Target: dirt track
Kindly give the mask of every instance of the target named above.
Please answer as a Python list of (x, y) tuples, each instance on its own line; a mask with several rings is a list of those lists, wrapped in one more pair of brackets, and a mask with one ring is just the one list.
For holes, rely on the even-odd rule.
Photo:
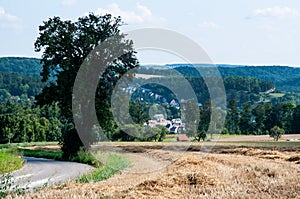
[(134, 164), (133, 166), (105, 181), (96, 183), (82, 184), (71, 182), (65, 185), (60, 186), (48, 189), (44, 189), (39, 192), (25, 196), (24, 198), (99, 198), (100, 195), (106, 198), (219, 198), (299, 198), (300, 192), (300, 180), (298, 176), (300, 175), (300, 147), (294, 147), (282, 148), (278, 150), (271, 147), (224, 147), (220, 146), (210, 153), (204, 153), (198, 150), (183, 152), (158, 148), (158, 144), (129, 143), (120, 145), (126, 153), (122, 154), (129, 158)]

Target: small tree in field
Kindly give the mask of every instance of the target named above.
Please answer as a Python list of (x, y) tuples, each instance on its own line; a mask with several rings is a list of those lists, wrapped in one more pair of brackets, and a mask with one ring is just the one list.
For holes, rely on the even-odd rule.
[(284, 129), (279, 128), (281, 127), (275, 126), (270, 130), (269, 136), (270, 134), (270, 137), (274, 138), (275, 141), (278, 141), (281, 136), (285, 133)]

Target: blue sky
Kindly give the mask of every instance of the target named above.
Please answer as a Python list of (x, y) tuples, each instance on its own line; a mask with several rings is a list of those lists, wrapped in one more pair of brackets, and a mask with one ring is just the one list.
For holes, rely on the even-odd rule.
[[(49, 0), (45, 1), (35, 0), (0, 0), (0, 57), (11, 56), (41, 57), (34, 51), (33, 44), (38, 35), (38, 27), (42, 22), (53, 16), (59, 16), (63, 19), (75, 20), (89, 12), (93, 12), (101, 14), (109, 12), (115, 15), (120, 15), (128, 25), (122, 27), (123, 31), (133, 30), (137, 28), (152, 27), (169, 29), (185, 35), (197, 42), (208, 54), (215, 63), (261, 65), (289, 65), (300, 66), (300, 1), (290, 0), (212, 0), (208, 1), (196, 0), (181, 1), (177, 0), (122, 0), (105, 1), (85, 0)], [(142, 64), (155, 63), (166, 63), (183, 62), (179, 58), (160, 52), (145, 52), (138, 52)]]

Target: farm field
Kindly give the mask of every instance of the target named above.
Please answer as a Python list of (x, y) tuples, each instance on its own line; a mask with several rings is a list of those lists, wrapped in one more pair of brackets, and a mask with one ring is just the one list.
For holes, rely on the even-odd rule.
[(300, 180), (298, 177), (300, 174), (300, 149), (299, 142), (279, 142), (277, 146), (275, 142), (248, 142), (248, 144), (235, 142), (173, 143), (150, 143), (123, 142), (119, 143), (105, 143), (100, 145), (94, 146), (95, 150), (113, 150), (117, 153), (120, 153), (132, 162), (132, 166), (115, 175), (107, 180), (95, 183), (91, 182), (86, 184), (78, 183), (73, 181), (51, 188), (44, 188), (37, 192), (18, 197), (21, 198), (138, 198), (299, 198), (300, 192)]

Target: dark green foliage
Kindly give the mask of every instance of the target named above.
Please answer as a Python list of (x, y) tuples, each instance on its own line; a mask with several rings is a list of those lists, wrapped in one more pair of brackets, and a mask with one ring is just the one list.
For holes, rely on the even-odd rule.
[(298, 68), (289, 67), (277, 66), (260, 66), (252, 67), (248, 66), (244, 67), (243, 66), (239, 67), (223, 67), (219, 66), (220, 73), (224, 76), (242, 76), (244, 77), (249, 76), (257, 78), (261, 80), (270, 82), (274, 82), (276, 87), (277, 87), (281, 90), (288, 91), (292, 92), (292, 91), (296, 92), (300, 91), (300, 87), (295, 84), (295, 80), (300, 77), (300, 69)]
[(250, 104), (246, 103), (243, 106), (243, 110), (242, 110), (239, 122), (239, 129), (244, 133), (242, 134), (247, 134), (247, 135), (252, 133), (253, 131), (253, 125), (251, 119), (251, 108)]
[(292, 133), (300, 133), (300, 105), (299, 105), (294, 109), (291, 125)]
[(262, 104), (258, 104), (257, 106), (252, 109), (252, 113), (255, 119), (252, 125), (253, 125), (253, 133), (257, 135), (259, 135), (263, 134), (263, 130), (265, 129), (265, 120), (266, 122), (265, 106)]
[(62, 132), (63, 143), (62, 147), (63, 155), (63, 159), (67, 159), (65, 160), (71, 159), (77, 156), (77, 153), (83, 145), (83, 144), (76, 130), (70, 122), (69, 124), (65, 124), (68, 126), (63, 127)]
[(277, 126), (274, 126), (270, 131), (269, 136), (270, 134), (270, 137), (274, 138), (275, 141), (278, 141), (281, 136), (285, 133), (284, 129), (281, 128)]
[(4, 58), (0, 58), (0, 71), (10, 73), (16, 73), (25, 76), (39, 77), (40, 73), (42, 69), (42, 65), (40, 63), (40, 59), (33, 58), (13, 57), (2, 57)]
[(30, 105), (24, 104), (11, 103), (9, 100), (6, 104), (0, 104), (0, 143), (21, 142), (51, 141), (59, 141), (61, 138), (61, 130), (62, 124), (58, 117), (60, 113), (57, 104), (48, 105), (41, 108), (39, 107), (34, 107)]
[(204, 142), (207, 137), (206, 133), (203, 129), (202, 131), (197, 131), (195, 138), (195, 140), (199, 141), (203, 140)]
[(134, 123), (139, 124), (143, 124), (149, 120), (150, 118), (148, 112), (149, 114), (149, 106), (146, 105), (139, 102), (132, 102), (130, 103), (129, 112), (131, 117)]
[(291, 103), (281, 103), (274, 105), (269, 103), (263, 104), (258, 104), (254, 106), (250, 106), (250, 104), (244, 104), (243, 110), (239, 110), (235, 105), (235, 101), (231, 100), (228, 108), (225, 129), (223, 129), (223, 133), (238, 134), (245, 134), (247, 135), (252, 134), (256, 135), (267, 134), (276, 126), (284, 130), (285, 133), (299, 133), (299, 125), (300, 127), (299, 118), (299, 111), (295, 104)]
[(228, 108), (229, 108), (227, 112), (226, 127), (230, 133), (235, 134), (239, 134), (239, 115), (237, 107), (236, 102), (235, 100), (230, 100), (229, 103)]
[(76, 156), (72, 158), (71, 157), (71, 161), (87, 164), (91, 165), (95, 167), (99, 167), (103, 165), (102, 164), (92, 153), (88, 151), (84, 148), (83, 147), (77, 152), (77, 156)]
[(41, 92), (41, 91), (44, 86), (44, 85), (38, 77), (34, 77), (26, 76), (14, 73), (8, 73), (0, 72), (0, 93), (1, 95), (0, 102), (6, 102), (12, 96), (19, 96), (19, 97), (23, 96), (26, 98), (34, 96)]
[[(273, 88), (274, 88), (274, 84), (270, 82), (266, 82), (252, 77), (225, 77), (223, 78), (227, 100), (228, 103), (232, 99), (236, 99), (237, 106), (242, 106), (243, 104), (248, 102), (252, 104), (258, 103), (260, 100), (260, 92), (265, 92)], [(203, 104), (209, 100), (210, 100), (210, 94), (203, 78), (202, 77), (186, 76), (186, 78), (192, 87), (197, 97), (199, 103)], [(151, 90), (151, 92), (161, 95), (169, 102), (173, 99), (176, 99), (176, 96), (168, 89), (160, 85), (154, 84), (143, 85), (144, 88)], [(166, 85), (170, 84), (177, 85), (180, 89), (180, 77), (172, 76), (168, 75), (167, 77), (157, 79), (162, 85)], [(153, 103), (155, 99), (147, 97), (147, 93), (138, 93), (140, 94), (131, 96), (136, 99), (141, 98), (145, 99), (148, 102)], [(206, 81), (213, 81), (214, 77), (206, 77)], [(139, 83), (139, 80), (136, 81)], [(212, 80), (208, 79), (212, 78)]]
[[(74, 126), (72, 111), (72, 99), (73, 87), (77, 73), (81, 65), (90, 52), (110, 37), (115, 36), (120, 44), (122, 43), (130, 48), (127, 52), (117, 59), (106, 65), (105, 60), (109, 57), (102, 57), (98, 55), (91, 60), (98, 60), (97, 67), (100, 67), (103, 61), (107, 67), (100, 78), (96, 94), (96, 109), (100, 124), (105, 133), (111, 138), (116, 128), (110, 108), (110, 97), (117, 82), (123, 74), (137, 66), (138, 62), (134, 55), (135, 53), (132, 48), (132, 43), (129, 41), (123, 41), (124, 35), (121, 34), (119, 29), (122, 24), (120, 17), (114, 18), (110, 15), (98, 16), (91, 13), (88, 15), (80, 18), (75, 22), (62, 20), (58, 17), (53, 17), (43, 23), (39, 28), (39, 36), (35, 43), (35, 50), (38, 52), (43, 51), (41, 62), (43, 65), (42, 76), (42, 80), (46, 82), (50, 80), (51, 76), (55, 75), (56, 81), (45, 88), (41, 94), (36, 97), (38, 104), (42, 105), (57, 101), (59, 104), (63, 118), (66, 122), (66, 127), (63, 131), (63, 150), (65, 159), (73, 156), (77, 156), (77, 152), (83, 145), (87, 146), (94, 142), (94, 135), (90, 134), (95, 124), (93, 121), (88, 120), (90, 112), (88, 110), (89, 105), (87, 101), (80, 103), (87, 103), (81, 105), (88, 108), (85, 110), (81, 110), (83, 125), (86, 138), (83, 141), (79, 138), (78, 133)], [(85, 93), (89, 85), (81, 91)]]
[(38, 150), (34, 150), (22, 148), (18, 148), (18, 151), (24, 155), (22, 156), (34, 157), (39, 158), (43, 158), (57, 160), (62, 160), (62, 152), (60, 151), (54, 151)]

